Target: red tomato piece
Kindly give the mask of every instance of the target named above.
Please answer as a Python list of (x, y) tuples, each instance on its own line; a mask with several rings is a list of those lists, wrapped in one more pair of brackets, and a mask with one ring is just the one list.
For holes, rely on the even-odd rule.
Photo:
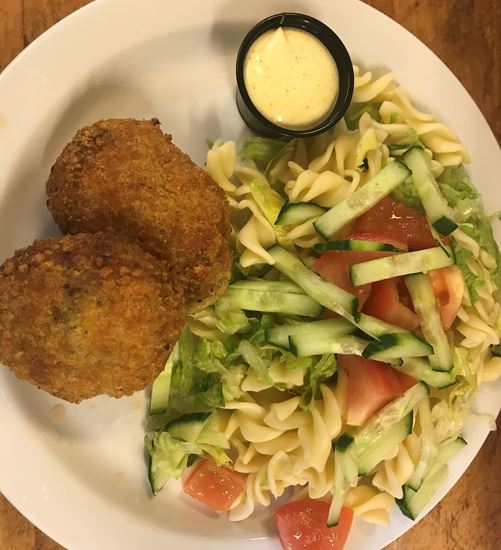
[(389, 256), (393, 252), (376, 251), (336, 250), (332, 250), (324, 253), (320, 258), (315, 261), (314, 266), (317, 273), (325, 280), (357, 296), (359, 301), (359, 311), (371, 293), (371, 284), (360, 285), (356, 287), (352, 285), (350, 277), (350, 267), (354, 264), (363, 262), (378, 258)]
[(320, 500), (305, 499), (288, 503), (275, 510), (275, 519), (281, 543), (284, 550), (343, 550), (350, 531), (353, 519), (353, 510), (347, 507), (342, 508), (338, 525), (330, 528), (326, 525), (330, 503)]
[(183, 484), (183, 488), (186, 494), (210, 507), (215, 511), (221, 513), (228, 511), (230, 507), (236, 499), (246, 489), (246, 476), (242, 474), (225, 467), (216, 466), (212, 460), (204, 459), (200, 459), (196, 464), (188, 477)]
[(338, 364), (347, 371), (348, 378), (347, 399), (347, 414), (346, 423), (353, 426), (362, 425), (366, 420), (387, 404), (403, 393), (398, 379), (393, 369), (388, 365), (377, 361), (369, 360), (353, 355), (337, 355)]
[(369, 232), (388, 231), (396, 238), (406, 242), (409, 250), (419, 250), (436, 246), (436, 242), (431, 234), (427, 220), (423, 215), (413, 209), (408, 207), (402, 203), (394, 201), (391, 197), (385, 197), (372, 208), (356, 220), (354, 227), (354, 231), (359, 232)]
[(406, 391), (415, 385), (419, 381), (411, 376), (397, 369), (392, 369), (397, 378), (399, 382), (402, 392)]
[(372, 283), (372, 290), (370, 296), (363, 305), (363, 312), (395, 325), (411, 331), (416, 330), (419, 326), (419, 321), (417, 316), (414, 312), (401, 302), (399, 294), (399, 278), (391, 278)]
[(460, 308), (465, 288), (464, 279), (460, 270), (457, 266), (451, 266), (443, 268), (432, 270), (428, 272), (439, 308), (442, 324), (445, 330), (449, 329), (455, 319)]

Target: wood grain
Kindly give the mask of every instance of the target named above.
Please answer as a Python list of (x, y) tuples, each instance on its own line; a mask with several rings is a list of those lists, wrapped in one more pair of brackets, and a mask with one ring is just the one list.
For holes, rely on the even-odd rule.
[[(366, 2), (396, 20), (428, 45), (451, 69), (476, 101), (497, 137), (501, 140), (501, 120), (499, 116), (501, 105), (501, 35), (499, 31), (501, 20), (501, 2), (497, 0), (371, 0)], [(422, 521), (396, 542), (388, 546), (386, 550), (495, 550), (501, 547), (501, 438), (498, 432), (490, 435), (480, 453), (460, 481), (435, 509)], [(45, 30), (76, 9), (86, 4), (90, 0), (0, 0), (0, 71), (18, 53)], [(0, 550), (58, 550), (62, 548), (33, 526), (0, 495)]]

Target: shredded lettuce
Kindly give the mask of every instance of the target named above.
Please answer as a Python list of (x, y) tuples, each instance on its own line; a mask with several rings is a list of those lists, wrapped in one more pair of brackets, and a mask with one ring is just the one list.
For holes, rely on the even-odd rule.
[(239, 156), (243, 159), (250, 159), (254, 161), (259, 169), (265, 170), (267, 167), (280, 152), (289, 144), (290, 140), (286, 138), (279, 138), (275, 139), (255, 136), (247, 139), (239, 150)]
[(321, 357), (315, 364), (311, 365), (308, 374), (308, 379), (304, 386), (304, 390), (301, 396), (300, 406), (306, 411), (311, 410), (318, 395), (320, 384), (329, 378), (333, 376), (336, 371), (337, 365), (334, 354), (329, 354)]
[(156, 495), (170, 478), (179, 478), (187, 467), (189, 456), (193, 454), (200, 455), (201, 451), (200, 447), (196, 444), (172, 437), (169, 432), (155, 432), (151, 441), (148, 436), (145, 436), (145, 444), (150, 456), (150, 481), (153, 493)]
[(403, 203), (407, 206), (421, 213), (424, 213), (424, 209), (420, 198), (414, 185), (411, 178), (408, 178), (392, 192), (391, 196), (395, 200)]
[(273, 225), (276, 221), (285, 201), (270, 185), (270, 184), (264, 181), (255, 179), (251, 181), (250, 188), (252, 196), (258, 205), (268, 221)]
[(475, 303), (478, 299), (478, 289), (484, 285), (484, 281), (477, 277), (470, 269), (468, 265), (469, 259), (473, 256), (472, 252), (462, 248), (455, 247), (454, 252), (456, 264), (461, 271), (470, 297), (471, 303)]
[(257, 378), (262, 382), (266, 384), (273, 385), (273, 382), (270, 376), (269, 371), (270, 360), (267, 356), (267, 350), (247, 340), (242, 340), (239, 345), (239, 349), (245, 362), (249, 365), (250, 369), (254, 372)]
[[(460, 230), (477, 242), (481, 248), (494, 258), (497, 266), (493, 274), (493, 279), (498, 289), (498, 295), (501, 290), (501, 257), (498, 246), (494, 237), (489, 217), (485, 213), (481, 197), (471, 181), (463, 166), (446, 167), (441, 175), (437, 180), (441, 191), (455, 215), (455, 219), (460, 223)], [(476, 276), (467, 268), (466, 263), (469, 256), (463, 251), (457, 262), (462, 271), (473, 303), (478, 297), (476, 290), (483, 282), (474, 280)]]
[(231, 301), (227, 296), (224, 296), (215, 303), (214, 309), (216, 316), (216, 327), (225, 334), (230, 335), (245, 331), (249, 328), (249, 321), (244, 311), (243, 310), (234, 308)]
[(349, 107), (344, 116), (345, 121), (347, 126), (349, 130), (356, 130), (358, 127), (359, 121), (361, 117), (365, 112), (369, 113), (372, 118), (381, 123), (381, 121), (379, 113), (380, 103), (372, 102), (364, 102), (362, 103), (352, 103)]
[(453, 372), (458, 381), (448, 393), (447, 397), (439, 401), (432, 409), (432, 418), (437, 436), (439, 442), (459, 437), (463, 428), (464, 421), (470, 412), (471, 406), (476, 394), (478, 383), (477, 374), (471, 366), (475, 363), (469, 355), (469, 350), (457, 346), (454, 350), (453, 361), (454, 363)]

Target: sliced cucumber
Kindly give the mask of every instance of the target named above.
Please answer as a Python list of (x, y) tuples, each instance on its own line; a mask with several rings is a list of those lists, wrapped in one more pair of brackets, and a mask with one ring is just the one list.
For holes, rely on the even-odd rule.
[(280, 281), (271, 281), (260, 279), (249, 279), (245, 280), (237, 281), (228, 286), (228, 290), (253, 290), (263, 292), (269, 292), (288, 293), (305, 295), (305, 293), (303, 289), (291, 281), (286, 280)]
[(425, 273), (430, 270), (449, 266), (455, 263), (452, 253), (449, 257), (440, 246), (434, 248), (411, 252), (403, 253), (376, 259), (352, 265), (350, 268), (350, 276), (352, 284), (356, 286), (394, 277), (417, 273)]
[(424, 398), (428, 396), (428, 387), (422, 381), (408, 390), (400, 397), (396, 399), (387, 405), (371, 418), (359, 429), (354, 437), (356, 447), (360, 453), (375, 444), (384, 434), (389, 427), (400, 421), (410, 413)]
[(406, 333), (406, 330), (366, 314), (360, 312), (358, 320), (355, 324), (361, 330), (365, 333), (377, 339), (386, 334), (393, 333)]
[(297, 284), (305, 291), (307, 295), (320, 304), (346, 318), (351, 319), (357, 315), (358, 301), (357, 297), (334, 285), (325, 281), (315, 273), (306, 267), (296, 256), (277, 245), (276, 245), (267, 250), (275, 261), (274, 267), (288, 277)]
[(441, 234), (447, 235), (453, 232), (459, 226), (455, 223), (453, 213), (440, 191), (430, 168), (430, 160), (424, 150), (420, 148), (414, 147), (404, 154), (404, 162), (412, 172), (412, 179), (428, 218), (432, 226)]
[(371, 342), (362, 353), (364, 358), (387, 362), (391, 362), (396, 359), (407, 357), (418, 357), (430, 355), (434, 349), (426, 342), (410, 331), (405, 333), (394, 333), (381, 335), (378, 341)]
[(328, 514), (327, 523), (327, 527), (333, 527), (337, 525), (339, 521), (341, 510), (350, 486), (350, 484), (344, 473), (345, 469), (343, 466), (344, 458), (345, 453), (336, 450), (334, 454), (334, 465), (335, 469), (334, 478), (334, 487), (332, 491), (333, 494)]
[(275, 222), (275, 225), (299, 225), (311, 219), (322, 215), (327, 209), (314, 203), (290, 203), (286, 202), (281, 209)]
[(173, 437), (192, 443), (196, 442), (206, 423), (211, 414), (210, 412), (202, 412), (198, 413), (190, 413), (177, 418), (165, 426), (164, 431), (168, 431)]
[[(413, 418), (412, 410), (402, 419), (389, 427), (377, 438), (370, 444), (366, 445), (360, 451), (357, 447), (357, 461), (359, 476), (367, 475), (383, 460), (390, 454), (393, 449), (397, 446), (412, 432)], [(357, 444), (355, 437), (355, 448)]]
[(353, 240), (339, 240), (329, 241), (325, 243), (319, 243), (314, 245), (314, 249), (319, 252), (323, 252), (331, 250), (346, 250), (369, 251), (379, 251), (398, 252), (402, 252), (402, 250), (397, 248), (393, 245), (381, 242), (370, 241), (351, 239)]
[(403, 498), (395, 500), (403, 514), (413, 520), (417, 519), (416, 518), (448, 476), (448, 470), (447, 465), (443, 465), (432, 475), (426, 478), (421, 485), (418, 491), (415, 491), (406, 484), (403, 488)]
[(322, 306), (316, 301), (305, 294), (261, 291), (257, 290), (249, 290), (241, 288), (228, 289), (220, 301), (220, 303), (227, 303), (229, 308), (263, 312), (280, 313), (286, 315), (296, 315), (308, 317), (318, 317), (322, 310)]
[(438, 450), (438, 452), (434, 461), (425, 473), (425, 479), (433, 475), (445, 464), (468, 444), (462, 437), (459, 437), (454, 440), (441, 444)]
[(335, 338), (330, 337), (324, 338), (307, 335), (294, 335), (289, 337), (289, 348), (292, 353), (299, 357), (306, 357), (316, 355), (332, 354), (357, 355), (361, 356), (368, 342), (357, 337), (353, 336), (342, 336)]
[(299, 324), (278, 326), (265, 330), (265, 338), (267, 342), (289, 350), (289, 336), (313, 337), (321, 339), (328, 338), (335, 338), (353, 333), (355, 330), (355, 326), (343, 318), (328, 319)]
[(429, 386), (439, 389), (445, 388), (455, 383), (456, 379), (448, 372), (434, 371), (427, 360), (418, 358), (406, 358), (402, 364), (395, 368), (415, 378), (424, 382)]
[(410, 294), (413, 305), (420, 322), (422, 332), (427, 341), (432, 345), (434, 353), (429, 359), (433, 369), (439, 371), (448, 372), (452, 370), (453, 363), (451, 347), (442, 325), (439, 311), (432, 285), (428, 276), (423, 274), (418, 274), (405, 277), (405, 282)]
[(431, 417), (430, 403), (429, 398), (424, 398), (418, 406), (419, 421), (421, 429), (420, 442), (421, 440), (421, 453), (418, 461), (415, 466), (414, 471), (407, 483), (413, 490), (418, 491), (424, 479), (426, 473), (435, 459), (437, 452), (437, 445), (434, 427)]
[(168, 405), (170, 390), (172, 372), (175, 362), (179, 360), (178, 344), (176, 344), (167, 361), (164, 369), (155, 380), (152, 385), (149, 410), (149, 415), (158, 415), (166, 412)]
[(342, 201), (333, 207), (320, 217), (314, 224), (318, 233), (327, 239), (333, 234), (347, 224), (364, 213), (376, 204), (383, 198), (389, 194), (409, 176), (411, 172), (405, 165), (398, 161), (393, 161), (380, 171), (377, 175), (347, 198)]

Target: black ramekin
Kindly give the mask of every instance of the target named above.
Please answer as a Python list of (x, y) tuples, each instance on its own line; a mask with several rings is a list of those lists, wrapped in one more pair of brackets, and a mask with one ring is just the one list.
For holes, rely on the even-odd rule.
[[(261, 21), (252, 28), (245, 37), (239, 49), (236, 62), (237, 96), (237, 105), (241, 116), (246, 124), (257, 133), (271, 137), (278, 137), (283, 136), (304, 138), (318, 134), (327, 130), (337, 123), (345, 113), (351, 101), (353, 93), (354, 77), (352, 63), (346, 47), (332, 29), (320, 21), (310, 16), (297, 13), (280, 13), (269, 17)], [(322, 42), (331, 54), (337, 66), (339, 78), (339, 90), (337, 100), (330, 113), (322, 122), (308, 129), (294, 130), (283, 128), (275, 124), (261, 114), (253, 104), (246, 89), (244, 78), (244, 64), (247, 53), (253, 43), (262, 33), (281, 27), (298, 28), (310, 33)]]

